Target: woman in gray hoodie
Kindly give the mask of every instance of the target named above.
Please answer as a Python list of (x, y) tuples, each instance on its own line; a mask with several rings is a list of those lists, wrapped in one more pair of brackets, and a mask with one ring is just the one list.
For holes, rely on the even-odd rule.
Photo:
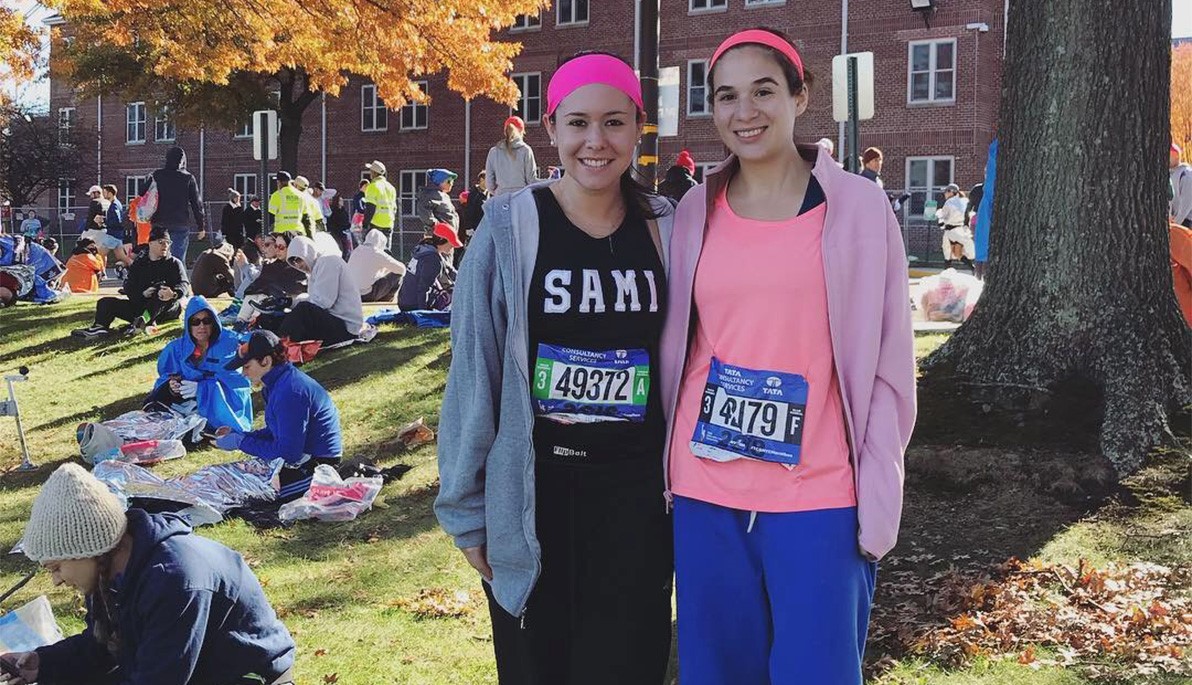
[(514, 192), (536, 181), (536, 163), (532, 148), (524, 142), (525, 122), (518, 116), (509, 116), (504, 125), (504, 138), (490, 149), (487, 156), (485, 168), (485, 175), (489, 193), (494, 196)]

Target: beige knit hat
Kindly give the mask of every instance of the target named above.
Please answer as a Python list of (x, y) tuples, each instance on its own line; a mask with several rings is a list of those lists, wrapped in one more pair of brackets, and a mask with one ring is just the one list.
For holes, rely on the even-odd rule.
[(118, 498), (101, 482), (79, 465), (68, 463), (59, 467), (45, 483), (33, 503), (32, 512), (24, 533), (23, 550), (30, 559), (39, 563), (54, 561), (97, 557), (113, 549), (119, 542), (127, 528), (126, 514)]

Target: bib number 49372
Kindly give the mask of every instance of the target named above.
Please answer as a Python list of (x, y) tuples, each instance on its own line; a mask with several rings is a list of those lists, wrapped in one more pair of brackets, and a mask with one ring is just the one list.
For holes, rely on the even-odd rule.
[(606, 421), (643, 422), (650, 388), (650, 363), (648, 351), (641, 349), (629, 349), (602, 351), (591, 351), (540, 344), (534, 370), (531, 392), (536, 415), (567, 423), (588, 423)]

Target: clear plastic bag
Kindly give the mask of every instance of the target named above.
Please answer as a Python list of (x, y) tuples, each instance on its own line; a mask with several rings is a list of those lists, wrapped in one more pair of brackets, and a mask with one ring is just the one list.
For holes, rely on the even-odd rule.
[(42, 595), (19, 608), (0, 617), (0, 652), (5, 653), (24, 652), (55, 643), (64, 639), (54, 617), (52, 608), (46, 596)]
[(315, 470), (310, 488), (302, 498), (282, 505), (278, 513), (279, 518), (284, 522), (312, 518), (322, 521), (350, 521), (371, 507), (383, 484), (380, 477), (355, 477), (345, 480), (329, 465), (318, 465)]
[(971, 275), (959, 272), (954, 269), (947, 269), (939, 274), (925, 278), (921, 282), (921, 297), (920, 302), (924, 316), (929, 321), (946, 321), (962, 323), (970, 316), (983, 291), (983, 282)]
[(127, 463), (146, 466), (169, 460), (185, 457), (187, 453), (186, 448), (180, 440), (148, 440), (127, 443), (120, 447), (100, 454), (95, 457), (95, 463), (113, 459)]

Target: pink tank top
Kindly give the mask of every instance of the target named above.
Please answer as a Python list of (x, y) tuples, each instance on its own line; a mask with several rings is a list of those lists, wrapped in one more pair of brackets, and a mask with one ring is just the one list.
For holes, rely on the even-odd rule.
[[(722, 191), (715, 203), (695, 276), (693, 302), (697, 314), (678, 400), (670, 449), (671, 490), (675, 494), (745, 511), (792, 512), (856, 506), (854, 481), (831, 342), (821, 244), (826, 207), (825, 203), (790, 220), (760, 221), (736, 216)], [(791, 410), (801, 416), (791, 419), (790, 432), (783, 435), (783, 450), (797, 444), (797, 463), (749, 458), (721, 461), (694, 456), (692, 440), (709, 415), (722, 415), (730, 428), (753, 430), (763, 418), (784, 420), (782, 413), (741, 407), (709, 382), (713, 357), (723, 366), (715, 378), (724, 379), (724, 364), (732, 367), (726, 372), (756, 375), (758, 385), (792, 386), (799, 376), (806, 382), (804, 409)], [(713, 406), (716, 397), (714, 413), (700, 412)], [(706, 452), (707, 446), (697, 443), (696, 449)]]

